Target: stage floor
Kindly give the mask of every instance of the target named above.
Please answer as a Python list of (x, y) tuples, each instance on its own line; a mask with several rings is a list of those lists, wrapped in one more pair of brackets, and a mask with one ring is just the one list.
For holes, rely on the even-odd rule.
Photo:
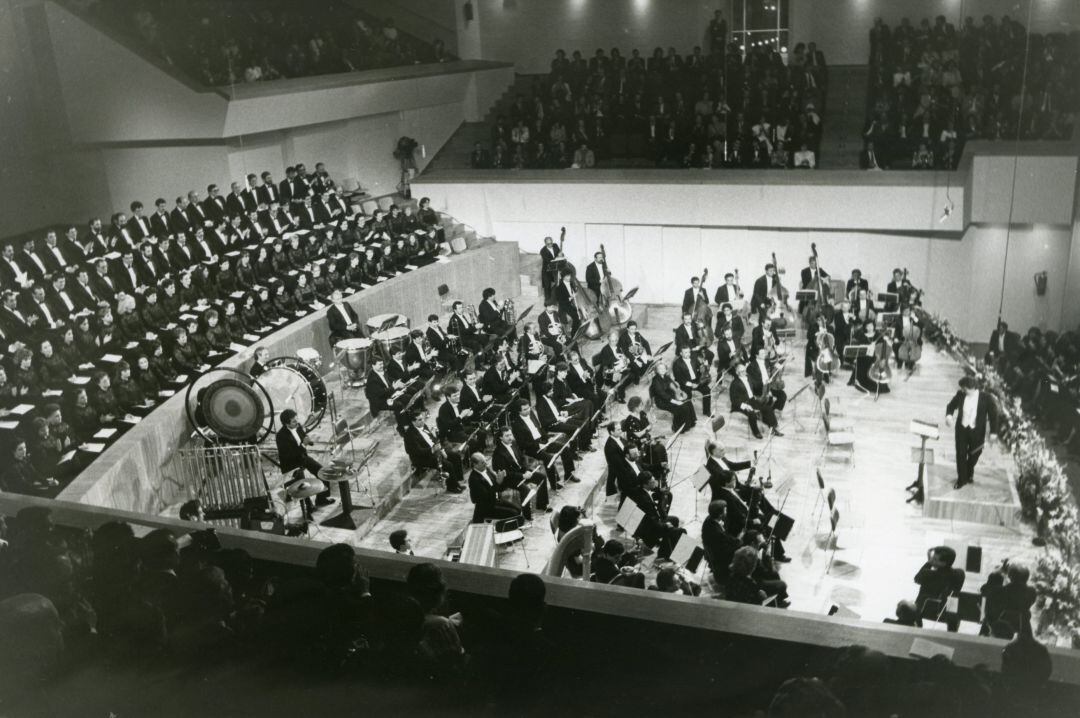
[[(714, 401), (715, 411), (729, 420), (716, 436), (736, 458), (749, 458), (756, 448), (759, 452), (759, 473), (773, 477), (770, 500), (796, 521), (786, 545), (791, 562), (780, 567), (795, 610), (825, 614), (834, 603), (867, 620), (878, 621), (893, 614), (897, 602), (918, 593), (912, 579), (932, 546), (951, 544), (963, 558), (969, 545), (982, 546), (982, 572), (969, 574), (964, 587), (977, 592), (987, 573), (1006, 558), (1034, 563), (1033, 530), (1008, 516), (989, 523), (925, 516), (923, 507), (904, 502), (917, 468), (909, 461), (917, 439), (908, 432), (911, 419), (918, 418), (941, 424), (942, 438), (928, 444), (936, 453), (932, 494), (948, 500), (985, 489), (981, 480), (1009, 478), (1013, 460), (997, 446), (987, 447), (977, 469), (977, 485), (954, 493), (949, 482), (954, 466), (951, 430), (944, 426), (944, 407), (953, 394), (963, 370), (954, 361), (927, 345), (917, 371), (908, 379), (898, 371), (891, 393), (875, 399), (846, 386), (847, 372), (826, 389), (834, 410), (855, 426), (854, 463), (849, 462), (846, 450), (831, 450), (823, 455), (823, 435), (811, 392), (805, 391), (783, 414), (781, 439), (755, 441), (741, 415), (729, 416), (726, 387)], [(413, 482), (400, 439), (387, 423), (358, 439), (357, 448), (379, 441), (378, 451), (355, 502), (384, 507), (354, 513), (358, 529), (334, 528), (340, 505), (319, 510), (309, 535), (312, 540), (349, 543), (366, 548), (389, 551), (389, 533), (407, 527), (416, 555), (440, 559), (468, 522), (473, 509), (467, 494), (449, 494), (428, 478)], [(709, 493), (697, 493), (689, 477), (702, 465), (708, 433), (701, 421), (696, 429), (679, 439), (672, 452), (673, 508), (692, 536), (698, 537)], [(546, 516), (538, 513), (525, 532), (525, 542), (498, 549), (497, 566), (507, 569), (541, 571), (556, 544)], [(583, 482), (569, 485), (552, 498), (552, 508), (585, 504), (601, 479), (605, 467), (601, 450), (583, 456), (576, 472)], [(670, 340), (680, 312), (677, 306), (650, 306), (643, 332), (655, 347)], [(603, 538), (627, 538), (615, 525), (616, 499), (606, 499), (600, 486), (592, 512)], [(839, 516), (833, 564), (828, 516), (814, 475), (819, 466), (827, 486), (836, 489)], [(791, 395), (806, 383), (801, 375), (804, 340), (793, 341), (793, 356), (784, 374)], [(365, 413), (362, 391), (351, 390), (338, 400), (344, 417), (355, 420)], [(662, 412), (653, 417), (657, 431), (669, 434), (670, 417)], [(622, 419), (626, 405), (615, 404), (610, 418)], [(514, 300), (522, 308), (536, 300), (524, 296)], [(632, 388), (627, 395), (645, 394), (645, 386)], [(596, 342), (583, 353), (590, 357), (600, 346)], [(599, 431), (596, 448), (601, 449), (606, 433)], [(329, 434), (326, 420), (320, 430)]]

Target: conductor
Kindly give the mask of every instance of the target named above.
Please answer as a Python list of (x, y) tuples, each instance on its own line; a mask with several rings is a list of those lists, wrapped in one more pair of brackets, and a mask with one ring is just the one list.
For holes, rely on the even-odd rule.
[[(997, 433), (998, 423), (998, 410), (996, 402), (990, 395), (981, 392), (974, 377), (966, 376), (959, 380), (959, 389), (946, 408), (946, 424), (955, 427), (955, 436), (957, 480), (953, 487), (960, 490), (964, 485), (974, 482), (973, 472), (987, 440), (993, 442)], [(988, 423), (990, 431), (989, 437), (987, 431)]]

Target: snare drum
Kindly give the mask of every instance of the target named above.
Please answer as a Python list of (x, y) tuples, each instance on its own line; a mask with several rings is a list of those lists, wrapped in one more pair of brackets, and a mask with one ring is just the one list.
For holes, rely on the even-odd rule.
[(367, 329), (370, 336), (383, 330), (383, 326), (389, 324), (390, 327), (409, 327), (409, 319), (403, 315), (399, 314), (387, 313), (389, 314), (382, 314), (370, 317), (366, 322)]
[(462, 236), (455, 236), (450, 241), (450, 245), (451, 249), (454, 254), (460, 254), (465, 252), (467, 248), (466, 239)]
[(350, 370), (362, 374), (366, 373), (372, 340), (364, 338), (351, 338), (342, 340), (335, 345), (335, 349), (343, 355), (343, 362)]
[(302, 362), (316, 369), (321, 366), (321, 354), (315, 349), (310, 347), (298, 348), (295, 353), (297, 358)]
[(410, 331), (408, 327), (399, 327), (391, 327), (390, 329), (372, 334), (372, 338), (376, 341), (384, 358), (389, 361), (391, 354), (391, 349), (397, 347), (404, 348), (408, 342)]

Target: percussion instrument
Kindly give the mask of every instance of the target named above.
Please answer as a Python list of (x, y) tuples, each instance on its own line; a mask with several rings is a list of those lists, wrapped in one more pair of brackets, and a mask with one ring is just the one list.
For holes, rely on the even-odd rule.
[(264, 389), (269, 404), (266, 408), (266, 412), (278, 416), (284, 409), (292, 409), (296, 412), (298, 420), (305, 431), (309, 431), (319, 424), (327, 409), (328, 395), (324, 381), (316, 369), (307, 363), (291, 357), (278, 357), (267, 361), (266, 371), (254, 381)]
[(324, 483), (317, 479), (310, 479), (297, 482), (286, 488), (286, 495), (289, 499), (296, 500), (300, 500), (313, 497), (325, 491), (326, 487)]
[(462, 236), (455, 236), (450, 241), (450, 245), (451, 249), (454, 254), (460, 254), (465, 252), (467, 248), (466, 239)]
[(366, 322), (367, 332), (369, 336), (375, 332), (381, 331), (386, 324), (392, 327), (410, 326), (408, 318), (400, 314), (388, 313), (372, 316)]
[(301, 361), (310, 366), (317, 369), (321, 366), (321, 354), (315, 349), (310, 347), (298, 348), (295, 353), (297, 358)]
[(365, 338), (351, 338), (341, 340), (335, 344), (335, 348), (342, 356), (342, 361), (350, 370), (362, 374), (366, 373), (372, 341)]
[(384, 331), (376, 332), (371, 335), (372, 339), (376, 342), (385, 359), (389, 361), (391, 354), (391, 350), (395, 347), (399, 347), (403, 349), (408, 342), (410, 331), (408, 327), (400, 326), (396, 326)]

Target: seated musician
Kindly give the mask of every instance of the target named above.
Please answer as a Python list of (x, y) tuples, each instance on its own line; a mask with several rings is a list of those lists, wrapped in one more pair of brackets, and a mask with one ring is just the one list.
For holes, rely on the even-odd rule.
[(707, 342), (699, 328), (695, 323), (692, 314), (683, 312), (682, 317), (682, 323), (674, 330), (676, 351), (680, 351), (684, 347), (689, 347), (696, 361), (699, 356), (704, 356), (708, 365), (711, 365), (715, 355), (707, 346)]
[(763, 313), (757, 326), (753, 328), (750, 351), (751, 354), (764, 348), (772, 348), (779, 345), (780, 340), (775, 327), (771, 319)]
[(704, 550), (706, 560), (716, 582), (722, 586), (726, 584), (729, 574), (729, 566), (736, 550), (741, 547), (741, 542), (726, 529), (726, 502), (722, 500), (712, 500), (708, 507), (708, 516), (702, 525), (702, 546)]
[(442, 471), (445, 466), (447, 470), (445, 476), (446, 490), (451, 493), (462, 493), (460, 462), (447, 462), (445, 451), (434, 434), (426, 425), (427, 412), (421, 409), (408, 412), (407, 423), (403, 431), (404, 445), (413, 467), (417, 469), (431, 469)]
[(605, 404), (607, 397), (606, 393), (598, 386), (596, 377), (589, 365), (581, 356), (579, 350), (575, 347), (570, 347), (566, 355), (566, 363), (569, 369), (567, 376), (567, 384), (575, 395), (588, 399), (598, 410)]
[[(280, 413), (279, 419), (282, 426), (278, 431), (275, 438), (279, 464), (283, 475), (300, 468), (310, 473), (311, 478), (316, 478), (322, 466), (309, 455), (306, 447), (312, 443), (305, 431), (299, 424), (295, 410), (286, 409)], [(320, 507), (334, 503), (334, 499), (330, 495), (330, 488), (317, 494), (315, 503)], [(301, 479), (300, 471), (287, 478), (285, 485), (287, 487)]]
[(734, 367), (734, 379), (731, 383), (729, 391), (732, 412), (742, 413), (746, 416), (753, 434), (758, 439), (763, 438), (757, 422), (759, 417), (771, 429), (773, 436), (784, 436), (778, 429), (776, 416), (770, 403), (762, 399), (754, 393), (751, 382), (747, 373), (747, 366), (741, 362)]
[(391, 384), (396, 386), (400, 383), (401, 387), (405, 388), (407, 398), (413, 398), (411, 396), (423, 388), (418, 373), (407, 366), (404, 359), (404, 349), (399, 345), (395, 345), (390, 348), (390, 359), (385, 365), (386, 376), (390, 380)]
[[(899, 310), (902, 304), (906, 304), (902, 295), (907, 294), (910, 296), (910, 290), (905, 291), (904, 286), (906, 281), (903, 276), (903, 271), (899, 268), (894, 268), (891, 279), (886, 288), (886, 292), (892, 294), (896, 294), (897, 298), (895, 301), (891, 300), (887, 302), (883, 310), (887, 312), (895, 312)], [(909, 282), (906, 283), (910, 286)]]
[(672, 431), (676, 432), (691, 429), (696, 425), (696, 412), (688, 396), (684, 394), (670, 373), (665, 361), (661, 360), (656, 363), (656, 370), (651, 382), (649, 392), (654, 405), (661, 410), (670, 412), (672, 416)]
[(335, 289), (330, 295), (331, 306), (327, 310), (326, 314), (329, 327), (329, 338), (331, 346), (335, 345), (343, 339), (358, 338), (362, 337), (359, 318), (355, 310), (345, 302), (341, 291)]
[(469, 349), (474, 355), (482, 352), (486, 349), (491, 337), (482, 325), (474, 322), (465, 314), (463, 301), (455, 301), (452, 306), (453, 313), (448, 321), (447, 333), (454, 336), (458, 337), (462, 347)]
[[(743, 545), (753, 548), (758, 552), (758, 563), (752, 575), (757, 584), (771, 597), (777, 597), (776, 605), (781, 608), (786, 608), (790, 605), (786, 582), (782, 580), (774, 561), (790, 561), (785, 557), (778, 555), (774, 557), (773, 552), (778, 550), (775, 546), (770, 544), (770, 529), (766, 528), (764, 530), (752, 529), (746, 531), (743, 537)], [(778, 545), (779, 539), (773, 539), (772, 544)]]
[[(458, 406), (459, 387), (453, 383), (449, 383), (441, 389), (442, 401), (439, 406), (436, 421), (437, 430), (440, 439), (457, 444), (465, 442), (470, 432), (474, 416), (472, 411), (468, 409), (463, 409)], [(468, 427), (466, 421), (470, 422)]]
[(787, 398), (786, 392), (771, 378), (778, 367), (771, 368), (766, 361), (765, 350), (751, 351), (750, 361), (747, 367), (747, 373), (756, 396), (762, 396), (771, 397), (773, 411), (778, 413), (783, 411)]
[(913, 370), (916, 362), (912, 361), (902, 362), (900, 356), (900, 349), (908, 339), (916, 345), (922, 346), (922, 330), (917, 319), (912, 313), (911, 305), (902, 305), (900, 309), (901, 314), (899, 328), (899, 334), (894, 337), (892, 347), (894, 357), (898, 365), (902, 365), (909, 370)]
[(495, 418), (499, 408), (494, 405), (492, 396), (483, 392), (479, 386), (479, 376), (474, 370), (466, 369), (461, 373), (462, 383), (458, 403), (458, 409), (465, 411), (469, 411), (471, 416), (478, 421), (489, 421)]
[(625, 403), (625, 383), (624, 378), (630, 371), (630, 363), (627, 357), (619, 347), (620, 336), (618, 330), (612, 330), (608, 335), (606, 344), (592, 357), (592, 364), (600, 378), (602, 386), (615, 388), (616, 402)]
[(519, 506), (501, 497), (502, 489), (501, 483), (506, 474), (499, 476), (499, 472), (492, 472), (488, 466), (488, 461), (484, 454), (478, 452), (471, 455), (471, 470), (468, 478), (469, 494), (475, 508), (470, 523), (482, 523), (489, 520), (499, 521), (519, 516), (523, 512)]
[(515, 441), (525, 454), (543, 462), (547, 469), (549, 482), (553, 490), (559, 488), (558, 477), (554, 472), (554, 466), (549, 466), (557, 452), (562, 464), (564, 477), (567, 482), (576, 483), (580, 481), (574, 475), (575, 465), (573, 451), (568, 448), (560, 452), (560, 448), (566, 444), (566, 437), (552, 436), (543, 430), (539, 419), (527, 401), (518, 400), (510, 420), (510, 426), (513, 431)]
[(854, 369), (848, 383), (863, 392), (875, 394), (890, 393), (888, 382), (877, 373), (882, 364), (887, 367), (891, 344), (892, 328), (888, 326), (884, 332), (877, 332), (873, 321), (867, 321), (857, 327), (852, 337), (852, 344), (868, 346), (868, 351), (855, 359)]
[(642, 472), (639, 485), (628, 492), (626, 498), (632, 501), (645, 515), (636, 535), (648, 546), (656, 549), (658, 559), (667, 559), (682, 534), (686, 533), (685, 529), (680, 528), (678, 518), (669, 516), (662, 509), (655, 499), (654, 493), (660, 488), (656, 478), (647, 472)]
[(524, 359), (527, 373), (532, 377), (537, 375), (546, 368), (548, 354), (554, 352), (542, 342), (537, 325), (529, 321), (524, 325), (518, 348), (519, 357)]
[(736, 313), (730, 303), (726, 302), (720, 306), (720, 311), (717, 315), (714, 334), (718, 337), (722, 336), (725, 327), (731, 327), (733, 339), (738, 346), (742, 346), (742, 342), (745, 331), (745, 323), (742, 317)]
[(396, 412), (400, 406), (403, 393), (404, 385), (399, 382), (391, 382), (386, 373), (386, 365), (384, 360), (379, 354), (373, 354), (371, 361), (371, 370), (368, 375), (364, 390), (369, 406), (369, 410), (373, 417), (377, 417), (383, 412), (392, 408)]
[(560, 411), (566, 412), (573, 417), (592, 423), (589, 429), (593, 433), (600, 419), (593, 419), (596, 408), (590, 400), (575, 393), (570, 385), (569, 379), (570, 369), (566, 363), (560, 361), (554, 368), (555, 375), (552, 381), (552, 396)]
[(738, 462), (727, 458), (725, 448), (717, 442), (711, 440), (706, 442), (705, 450), (706, 458), (704, 466), (709, 476), (708, 483), (711, 493), (711, 502), (724, 499), (723, 489), (736, 483), (737, 477), (736, 472), (750, 469), (752, 465), (749, 461)]
[(633, 383), (637, 383), (652, 359), (650, 343), (639, 333), (637, 323), (631, 319), (619, 334), (618, 349), (629, 361), (629, 368)]
[(563, 325), (558, 313), (558, 303), (552, 298), (546, 302), (545, 310), (537, 319), (540, 340), (551, 349), (555, 356), (561, 356), (564, 351), (564, 342), (567, 338), (564, 334)]
[(519, 371), (510, 369), (509, 363), (505, 355), (500, 352), (492, 364), (486, 370), (481, 381), (481, 389), (483, 393), (492, 397), (497, 403), (504, 404), (509, 401), (523, 384), (523, 380)]
[(651, 425), (647, 413), (643, 407), (644, 403), (641, 397), (636, 396), (629, 399), (627, 405), (628, 412), (621, 425), (622, 429), (626, 436), (627, 443), (638, 447), (641, 452), (641, 464), (663, 483), (668, 473), (668, 456), (665, 444), (660, 437), (653, 437), (651, 433)]
[(496, 297), (496, 292), (494, 288), (488, 287), (482, 291), (482, 300), (478, 306), (478, 320), (486, 332), (498, 336), (512, 336), (516, 341), (516, 334), (515, 325), (505, 320), (502, 315), (504, 303), (499, 302)]
[(460, 370), (464, 365), (467, 354), (458, 352), (452, 345), (451, 337), (440, 326), (438, 314), (429, 314), (427, 320), (427, 327), (425, 335), (432, 350), (438, 357), (440, 362), (446, 367), (452, 367), (456, 370)]
[(591, 424), (586, 417), (577, 414), (573, 416), (559, 407), (555, 402), (552, 392), (552, 383), (543, 380), (536, 385), (536, 414), (539, 419), (543, 430), (550, 433), (562, 433), (572, 440), (576, 436), (576, 447), (578, 451), (585, 452), (589, 451), (592, 435)]
[(531, 506), (523, 502), (533, 488), (539, 485), (536, 495), (536, 507), (543, 511), (550, 511), (548, 504), (548, 491), (541, 467), (529, 468), (525, 454), (514, 443), (513, 433), (510, 427), (504, 426), (498, 430), (490, 464), (494, 470), (502, 473), (502, 486), (504, 490), (512, 488), (518, 491), (517, 502), (522, 505), (522, 512), (527, 519), (531, 519)]
[(425, 381), (433, 377), (438, 360), (435, 355), (425, 345), (424, 332), (419, 329), (412, 329), (409, 335), (409, 341), (404, 348), (403, 359), (406, 368), (409, 372)]
[(851, 277), (847, 280), (845, 288), (845, 294), (851, 302), (860, 290), (864, 290), (869, 291), (868, 281), (863, 278), (861, 270), (856, 268), (852, 270)]
[[(719, 371), (729, 371), (735, 364), (747, 361), (746, 353), (740, 340), (735, 337), (733, 330), (733, 324), (725, 324), (718, 334), (717, 357)], [(737, 319), (741, 322), (741, 318), (735, 317)]]
[(875, 306), (867, 288), (861, 287), (854, 293), (854, 297), (851, 302), (851, 313), (857, 322), (864, 323), (868, 321), (872, 322), (876, 319), (877, 313)]
[(690, 345), (685, 345), (678, 350), (678, 355), (673, 363), (671, 372), (676, 382), (689, 398), (695, 390), (702, 395), (702, 414), (706, 417), (711, 416), (711, 403), (712, 385), (711, 374), (707, 365), (701, 366), (692, 355), (692, 351)]

